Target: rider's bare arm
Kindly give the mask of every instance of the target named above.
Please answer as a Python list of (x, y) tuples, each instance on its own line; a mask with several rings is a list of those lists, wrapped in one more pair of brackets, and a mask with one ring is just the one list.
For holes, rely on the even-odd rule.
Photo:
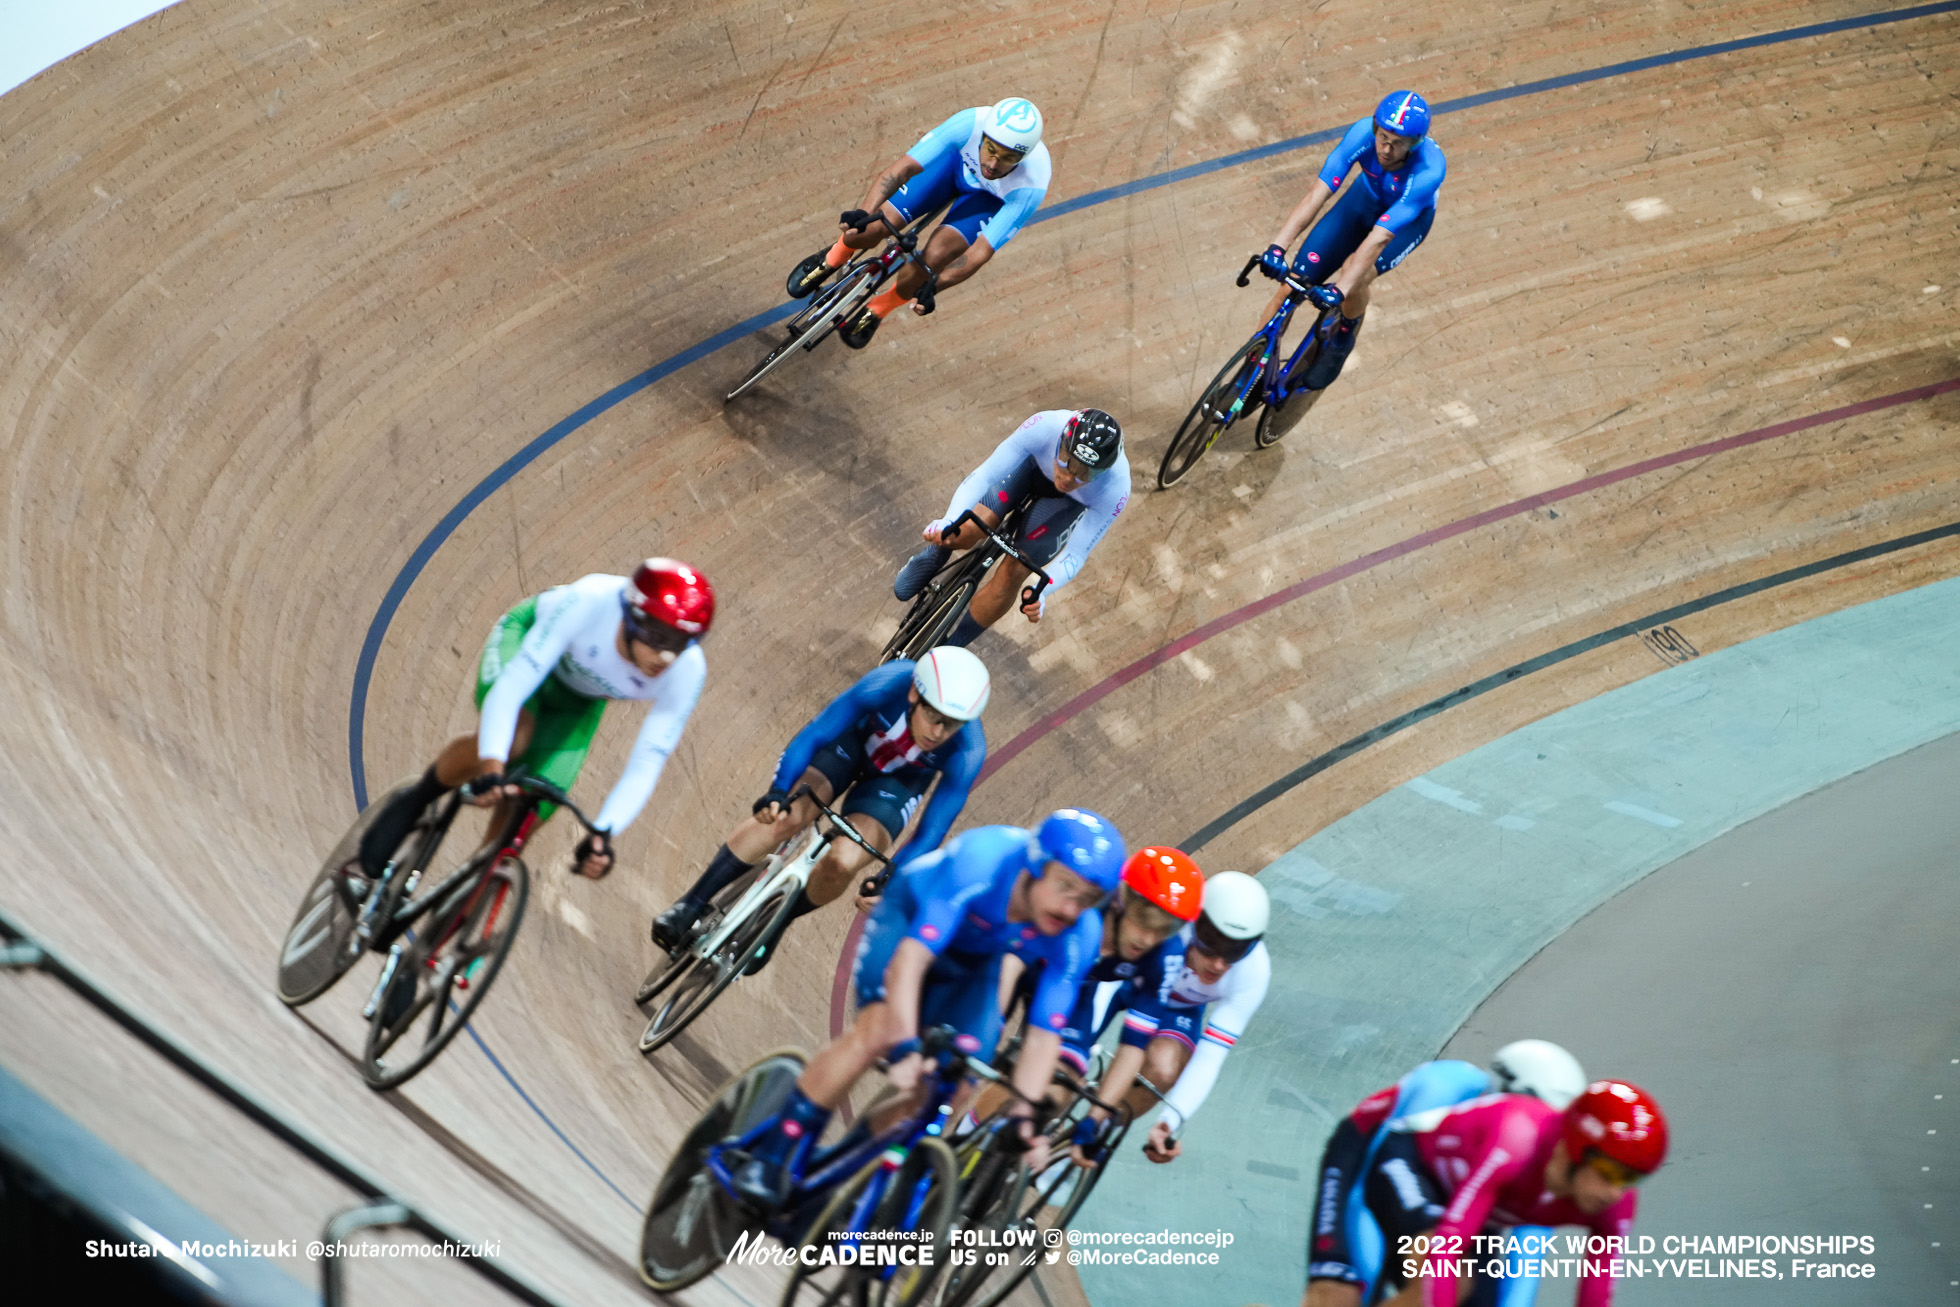
[(1317, 219), (1333, 194), (1333, 190), (1323, 181), (1317, 177), (1306, 195), (1291, 213), (1270, 242), (1288, 249)]
[(904, 155), (887, 168), (872, 184), (861, 207), (868, 213), (875, 213), (907, 181), (922, 172), (922, 165), (908, 155)]

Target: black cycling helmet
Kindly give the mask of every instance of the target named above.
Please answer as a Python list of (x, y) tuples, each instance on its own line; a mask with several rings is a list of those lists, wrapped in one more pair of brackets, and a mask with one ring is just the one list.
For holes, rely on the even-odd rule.
[(1122, 438), (1120, 426), (1115, 418), (1104, 411), (1092, 408), (1079, 411), (1069, 420), (1062, 434), (1061, 449), (1073, 463), (1095, 475), (1111, 468), (1121, 454)]

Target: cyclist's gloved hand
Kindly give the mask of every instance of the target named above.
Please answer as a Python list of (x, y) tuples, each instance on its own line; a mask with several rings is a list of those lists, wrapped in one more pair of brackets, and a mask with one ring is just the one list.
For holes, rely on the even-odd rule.
[(496, 801), (507, 780), (501, 771), (481, 773), (467, 781), (459, 788), (459, 795), (464, 801), (480, 807), (488, 806)]
[(774, 786), (752, 804), (752, 814), (759, 816), (763, 815), (767, 809), (773, 806), (779, 815), (791, 805), (787, 791)]
[(614, 853), (608, 832), (598, 831), (589, 834), (576, 845), (573, 853), (572, 866), (574, 871), (591, 879), (602, 879), (610, 872), (614, 864)]
[(1083, 1150), (1093, 1161), (1099, 1159), (1104, 1150), (1099, 1146), (1110, 1124), (1093, 1116), (1085, 1116), (1076, 1123), (1071, 1135), (1071, 1145)]
[(1273, 243), (1261, 257), (1260, 264), (1262, 273), (1273, 280), (1282, 280), (1289, 274), (1290, 268), (1286, 247)]
[(1308, 298), (1315, 307), (1324, 310), (1338, 308), (1344, 300), (1343, 292), (1337, 287), (1330, 285), (1320, 285), (1309, 288)]
[(861, 231), (870, 225), (873, 220), (873, 214), (861, 209), (854, 209), (840, 214), (840, 224), (854, 231)]

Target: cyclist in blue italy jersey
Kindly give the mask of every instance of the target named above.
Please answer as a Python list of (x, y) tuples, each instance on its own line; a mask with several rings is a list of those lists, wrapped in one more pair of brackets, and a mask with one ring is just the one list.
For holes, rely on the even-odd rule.
[[(817, 809), (808, 797), (790, 803), (791, 790), (805, 785), (826, 805), (848, 792), (839, 811), (880, 853), (889, 850), (937, 779), (914, 834), (893, 861), (897, 866), (938, 848), (962, 809), (985, 760), (986, 740), (978, 719), (990, 697), (990, 679), (983, 662), (964, 648), (939, 647), (914, 662), (900, 660), (877, 667), (836, 698), (796, 735), (782, 754), (768, 791), (752, 805), (752, 815), (733, 831), (695, 884), (652, 924), (654, 942), (671, 951), (685, 945), (689, 931), (714, 896), (814, 821)], [(794, 908), (792, 921), (838, 898), (870, 859), (857, 843), (839, 838), (818, 862)], [(774, 941), (747, 969), (754, 975), (774, 953)]]
[[(1332, 334), (1303, 381), (1308, 389), (1324, 389), (1337, 378), (1352, 348), (1376, 278), (1398, 266), (1427, 235), (1434, 220), (1437, 193), (1447, 171), (1443, 152), (1428, 135), (1431, 111), (1420, 95), (1403, 89), (1386, 96), (1371, 117), (1354, 122), (1327, 158), (1309, 192), (1282, 225), (1262, 260), (1262, 272), (1278, 280), (1289, 272), (1287, 250), (1303, 231), (1313, 228), (1290, 270), (1298, 279), (1316, 287), (1310, 297), (1317, 308), (1341, 310)], [(1355, 186), (1321, 216), (1351, 168), (1360, 168)], [(1260, 322), (1269, 320), (1286, 291), (1277, 292)]]
[[(841, 215), (841, 236), (831, 248), (806, 257), (790, 274), (787, 292), (794, 298), (808, 298), (858, 251), (873, 248), (891, 233), (871, 215), (881, 211), (893, 230), (951, 204), (923, 248), (923, 262), (936, 274), (935, 293), (968, 280), (1029, 221), (1047, 192), (1051, 173), (1050, 156), (1041, 140), (1043, 121), (1038, 109), (1024, 98), (1007, 98), (995, 104), (960, 111), (932, 130), (874, 180), (861, 208)], [(848, 347), (864, 348), (884, 317), (919, 293), (928, 275), (915, 264), (902, 270), (892, 288), (872, 298), (839, 333)]]
[[(1394, 1123), (1492, 1094), (1527, 1094), (1563, 1111), (1589, 1084), (1579, 1062), (1564, 1048), (1544, 1040), (1515, 1040), (1497, 1051), (1489, 1071), (1459, 1060), (1447, 1059), (1422, 1063), (1389, 1087), (1367, 1098), (1337, 1125), (1323, 1152), (1308, 1254), (1308, 1288), (1301, 1307), (1357, 1307), (1374, 1287), (1387, 1254), (1383, 1231), (1367, 1207), (1359, 1182)], [(1502, 1278), (1496, 1307), (1527, 1307), (1535, 1301), (1537, 1282), (1535, 1259), (1518, 1258), (1513, 1271)], [(1513, 1234), (1530, 1232), (1521, 1226)]]
[(1046, 1139), (1026, 1120), (1053, 1077), (1067, 1016), (1083, 976), (1095, 958), (1103, 927), (1100, 908), (1117, 884), (1125, 855), (1120, 835), (1108, 820), (1086, 810), (1063, 809), (1050, 814), (1034, 832), (1007, 826), (975, 827), (895, 874), (861, 938), (852, 973), (859, 1009), (851, 1026), (811, 1059), (774, 1122), (733, 1169), (732, 1183), (744, 1201), (766, 1211), (780, 1205), (832, 1114), (867, 1068), (882, 1057), (897, 1094), (878, 1110), (883, 1120), (896, 1119), (913, 1108), (922, 1070), (919, 1032), (934, 1026), (951, 1026), (966, 1053), (992, 1052), (1003, 1021), (998, 997), (1002, 959), (1011, 954), (1044, 970), (1031, 1002), (1030, 1025), (1012, 1079), (1022, 1097), (1009, 1105), (1035, 1167), (1046, 1164)]

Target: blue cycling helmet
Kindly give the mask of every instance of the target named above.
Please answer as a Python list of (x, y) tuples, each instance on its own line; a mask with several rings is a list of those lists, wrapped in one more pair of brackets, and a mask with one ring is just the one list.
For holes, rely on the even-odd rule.
[(1109, 820), (1089, 810), (1067, 808), (1051, 813), (1031, 835), (1028, 850), (1028, 869), (1038, 878), (1048, 862), (1058, 862), (1106, 892), (1112, 892), (1119, 883), (1127, 852), (1120, 834)]
[(1374, 125), (1395, 134), (1418, 139), (1426, 135), (1429, 129), (1431, 116), (1429, 107), (1423, 97), (1411, 90), (1398, 90), (1385, 97), (1378, 106), (1374, 115)]

